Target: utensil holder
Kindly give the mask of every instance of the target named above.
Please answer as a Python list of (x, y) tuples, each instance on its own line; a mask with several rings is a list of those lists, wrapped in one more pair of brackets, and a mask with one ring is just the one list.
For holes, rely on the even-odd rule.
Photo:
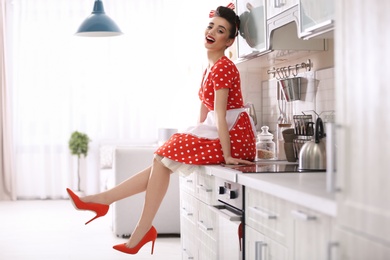
[(278, 85), (279, 87), (282, 91), (284, 95), (285, 100), (288, 102), (294, 101), (296, 100), (300, 100), (301, 96), (301, 78), (299, 77), (294, 77), (296, 78), (291, 78), (280, 80), (278, 81)]

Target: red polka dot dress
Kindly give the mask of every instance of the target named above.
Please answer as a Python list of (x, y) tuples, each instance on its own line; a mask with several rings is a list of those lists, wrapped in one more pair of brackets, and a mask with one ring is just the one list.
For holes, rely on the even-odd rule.
[(255, 145), (255, 134), (254, 126), (249, 116), (244, 107), (240, 84), (239, 72), (233, 62), (223, 55), (214, 65), (208, 74), (205, 70), (203, 84), (199, 91), (199, 95), (200, 99), (209, 110), (208, 116), (204, 122), (188, 129), (182, 133), (176, 133), (154, 153), (180, 163), (198, 165), (219, 164), (224, 163), (222, 148), (218, 135), (214, 117), (214, 98), (216, 89), (228, 88), (229, 92), (227, 106), (227, 120), (231, 143), (231, 153), (232, 157), (254, 161), (256, 152)]

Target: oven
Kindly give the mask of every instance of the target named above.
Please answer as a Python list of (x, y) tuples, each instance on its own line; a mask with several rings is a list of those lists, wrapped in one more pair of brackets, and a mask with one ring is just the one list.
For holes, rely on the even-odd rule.
[(215, 179), (216, 197), (219, 205), (214, 206), (214, 209), (217, 213), (219, 237), (219, 249), (218, 251), (219, 259), (230, 260), (243, 260), (245, 255), (244, 245), (244, 206), (243, 208), (244, 200), (243, 196), (244, 194), (244, 187), (235, 182), (217, 177)]

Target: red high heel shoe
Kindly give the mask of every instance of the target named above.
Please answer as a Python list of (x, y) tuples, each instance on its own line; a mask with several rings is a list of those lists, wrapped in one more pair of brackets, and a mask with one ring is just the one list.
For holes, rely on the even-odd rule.
[(156, 229), (152, 226), (150, 229), (136, 246), (132, 248), (127, 247), (126, 244), (126, 243), (113, 246), (113, 248), (124, 253), (131, 254), (137, 254), (140, 249), (141, 248), (147, 243), (151, 241), (152, 241), (151, 255), (152, 253), (153, 255), (154, 248), (154, 244), (157, 237), (157, 233)]
[(109, 209), (109, 205), (94, 203), (86, 203), (80, 200), (80, 199), (73, 191), (68, 188), (67, 187), (67, 191), (71, 199), (71, 201), (74, 207), (78, 210), (88, 210), (96, 212), (96, 216), (84, 224), (86, 225), (97, 218), (106, 215)]

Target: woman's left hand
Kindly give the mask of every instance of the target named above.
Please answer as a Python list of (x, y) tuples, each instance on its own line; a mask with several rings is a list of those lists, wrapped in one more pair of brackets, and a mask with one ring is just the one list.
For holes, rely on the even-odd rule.
[(252, 164), (256, 164), (255, 163), (247, 160), (239, 159), (231, 157), (227, 157), (226, 159), (225, 157), (225, 164), (235, 165), (242, 164), (248, 165)]

